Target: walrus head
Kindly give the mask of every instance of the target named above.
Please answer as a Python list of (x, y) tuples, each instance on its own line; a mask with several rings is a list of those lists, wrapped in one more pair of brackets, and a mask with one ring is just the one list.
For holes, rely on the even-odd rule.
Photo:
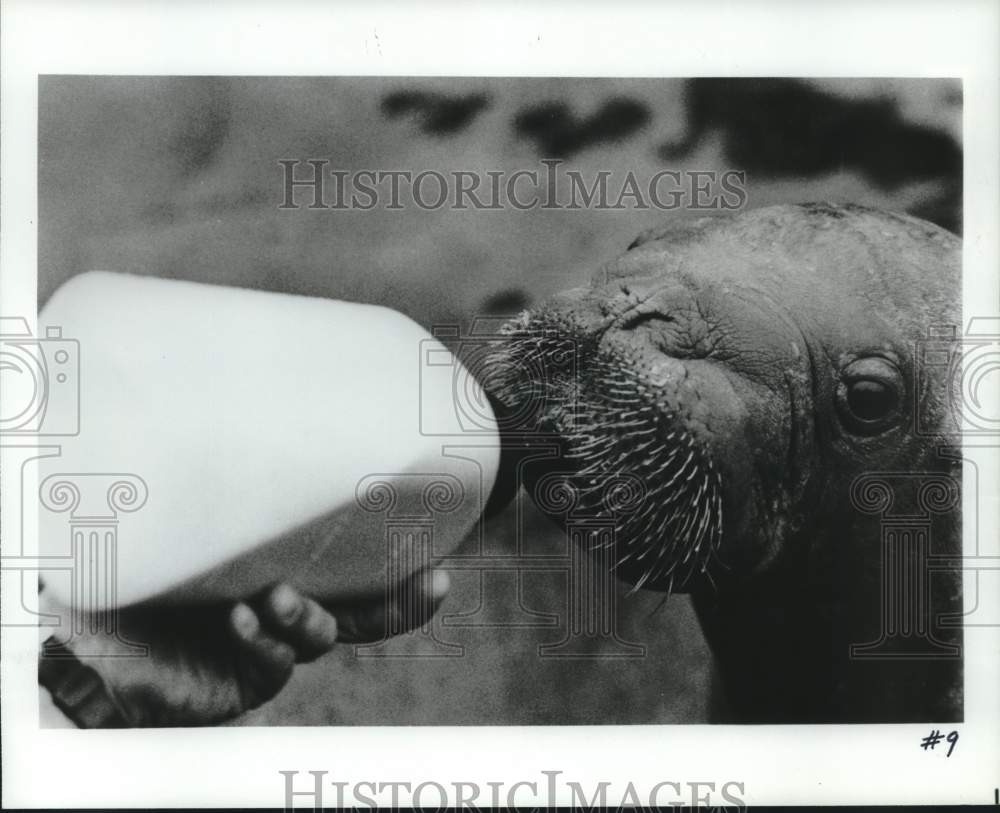
[[(851, 483), (864, 472), (924, 472), (954, 468), (937, 457), (953, 401), (944, 369), (916, 369), (915, 346), (934, 324), (959, 322), (960, 240), (937, 227), (914, 218), (853, 206), (805, 205), (766, 208), (735, 215), (681, 221), (639, 236), (624, 255), (602, 268), (587, 286), (565, 292), (508, 323), (482, 377), (505, 425), (556, 446), (558, 455), (523, 467), (523, 482), (542, 510), (563, 521), (565, 505), (543, 498), (554, 475), (573, 493), (575, 508), (614, 522), (614, 558), (618, 575), (637, 587), (736, 595), (742, 589), (771, 593), (754, 600), (789, 612), (795, 603), (772, 598), (803, 591), (825, 618), (838, 618), (845, 636), (864, 634), (846, 618), (878, 616), (879, 520), (851, 509)], [(823, 588), (852, 583), (848, 600)]]
[(751, 574), (765, 568), (794, 544), (814, 546), (816, 539), (794, 539), (806, 524), (813, 534), (828, 491), (844, 485), (837, 473), (915, 465), (928, 443), (914, 432), (916, 417), (940, 423), (949, 404), (943, 383), (917, 394), (912, 346), (932, 321), (945, 322), (956, 316), (958, 239), (922, 221), (859, 207), (815, 206), (763, 208), (735, 218), (714, 217), (680, 223), (640, 235), (622, 257), (601, 269), (588, 287), (570, 290), (508, 324), (485, 383), (503, 412), (560, 443), (561, 455), (546, 466), (526, 469), (529, 490), (549, 471), (565, 471), (579, 501), (597, 516), (616, 512), (603, 502), (609, 480), (628, 475), (644, 487), (640, 506), (618, 514), (618, 571), (641, 587), (680, 588), (720, 567)]

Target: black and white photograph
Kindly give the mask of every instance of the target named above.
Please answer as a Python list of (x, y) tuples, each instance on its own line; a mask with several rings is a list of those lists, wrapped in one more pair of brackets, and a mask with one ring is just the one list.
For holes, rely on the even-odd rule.
[[(702, 69), (607, 70), (578, 54), (561, 68), (433, 70), (385, 58), (393, 39), (373, 24), (363, 39), (365, 60), (303, 70), (292, 58), (206, 70), (173, 39), (179, 67), (82, 57), (22, 71), (4, 86), (4, 303), (1, 328), (5, 668), (4, 786), (23, 725), (15, 806), (80, 805), (71, 789), (21, 791), (77, 749), (166, 755), (157, 779), (121, 785), (76, 790), (101, 805), (434, 806), (733, 806), (800, 801), (996, 801), (998, 630), (996, 517), (998, 308), (995, 260), (996, 107), (983, 119), (981, 69), (862, 70), (849, 64), (758, 70), (735, 62)], [(35, 106), (23, 138), (8, 137), (12, 112), (29, 98)], [(230, 792), (242, 747), (257, 777)], [(827, 754), (862, 764), (857, 791)], [(160, 15), (183, 33), (190, 23), (177, 9)], [(224, 777), (199, 796), (199, 770)], [(11, 177), (34, 185), (22, 200), (11, 194)], [(970, 2), (966, 22), (996, 13)]]

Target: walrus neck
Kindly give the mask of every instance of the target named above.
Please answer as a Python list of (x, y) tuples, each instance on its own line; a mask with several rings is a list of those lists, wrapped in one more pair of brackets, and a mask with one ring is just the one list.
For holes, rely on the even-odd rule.
[[(940, 624), (941, 615), (959, 617), (962, 611), (960, 576), (956, 573), (935, 573), (920, 617), (911, 616), (914, 630), (927, 630), (929, 636), (912, 635), (905, 640), (883, 628), (885, 620), (878, 607), (885, 599), (881, 566), (870, 563), (863, 569), (847, 566), (826, 581), (803, 579), (801, 563), (793, 562), (747, 581), (694, 589), (692, 596), (705, 636), (715, 656), (720, 684), (712, 701), (712, 722), (777, 723), (954, 722), (962, 719), (961, 629)], [(960, 539), (957, 529), (941, 521), (933, 534), (940, 539)], [(904, 565), (914, 572), (921, 564), (911, 559)]]

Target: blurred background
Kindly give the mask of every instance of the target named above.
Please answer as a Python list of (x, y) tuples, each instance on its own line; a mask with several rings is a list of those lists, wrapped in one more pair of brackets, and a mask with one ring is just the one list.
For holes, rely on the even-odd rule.
[[(557, 291), (583, 283), (600, 265), (622, 252), (640, 231), (690, 211), (624, 208), (457, 210), (453, 208), (283, 209), (285, 160), (324, 160), (335, 170), (471, 172), (542, 170), (541, 159), (559, 159), (590, 181), (601, 171), (647, 179), (660, 170), (744, 171), (748, 207), (804, 201), (852, 202), (907, 212), (961, 233), (961, 86), (958, 81), (921, 79), (767, 80), (313, 78), (45, 76), (39, 87), (39, 306), (70, 276), (101, 269), (381, 304), (400, 310), (427, 327), (468, 324), (478, 315), (511, 315)], [(460, 657), (359, 657), (347, 646), (298, 671), (282, 695), (236, 724), (530, 724), (704, 722), (713, 664), (686, 597), (639, 594), (621, 599), (620, 638), (646, 647), (644, 657), (614, 657), (632, 649), (600, 638), (588, 643), (586, 659), (539, 657), (539, 645), (557, 643), (566, 633), (546, 620), (566, 611), (565, 573), (526, 573), (517, 585), (502, 574), (452, 573), (453, 591), (433, 624), (440, 639), (465, 648)], [(524, 529), (533, 554), (564, 551), (563, 534), (525, 506)], [(484, 546), (494, 553), (514, 552), (515, 523), (511, 509), (487, 523)], [(420, 653), (420, 642), (405, 636), (379, 651), (382, 656)], [(296, 200), (310, 202), (310, 191), (299, 189)]]

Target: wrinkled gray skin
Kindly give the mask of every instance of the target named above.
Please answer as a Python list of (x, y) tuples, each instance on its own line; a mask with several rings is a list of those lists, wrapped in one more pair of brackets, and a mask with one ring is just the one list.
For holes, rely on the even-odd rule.
[[(569, 471), (582, 507), (602, 516), (601, 488), (616, 475), (633, 476), (644, 485), (642, 509), (617, 517), (617, 575), (643, 588), (691, 592), (723, 682), (715, 704), (718, 720), (770, 722), (876, 722), (962, 719), (961, 659), (851, 660), (848, 646), (878, 639), (881, 626), (881, 517), (855, 509), (850, 498), (852, 481), (865, 472), (939, 472), (959, 479), (958, 462), (938, 453), (953, 418), (946, 377), (936, 371), (918, 392), (914, 349), (932, 324), (960, 324), (960, 239), (931, 224), (912, 218), (853, 206), (803, 205), (677, 222), (641, 235), (623, 256), (601, 269), (588, 287), (568, 291), (510, 323), (485, 382), (509, 433), (531, 429), (559, 442), (562, 458), (521, 472), (530, 493), (547, 472)], [(953, 573), (934, 577), (926, 621), (939, 639), (961, 643), (960, 631), (936, 626), (938, 615), (961, 612), (960, 577)], [(932, 553), (960, 553), (958, 510), (934, 517)], [(903, 490), (892, 510), (919, 512), (914, 492)], [(920, 437), (914, 429), (918, 410), (924, 426), (940, 427), (941, 437)]]

